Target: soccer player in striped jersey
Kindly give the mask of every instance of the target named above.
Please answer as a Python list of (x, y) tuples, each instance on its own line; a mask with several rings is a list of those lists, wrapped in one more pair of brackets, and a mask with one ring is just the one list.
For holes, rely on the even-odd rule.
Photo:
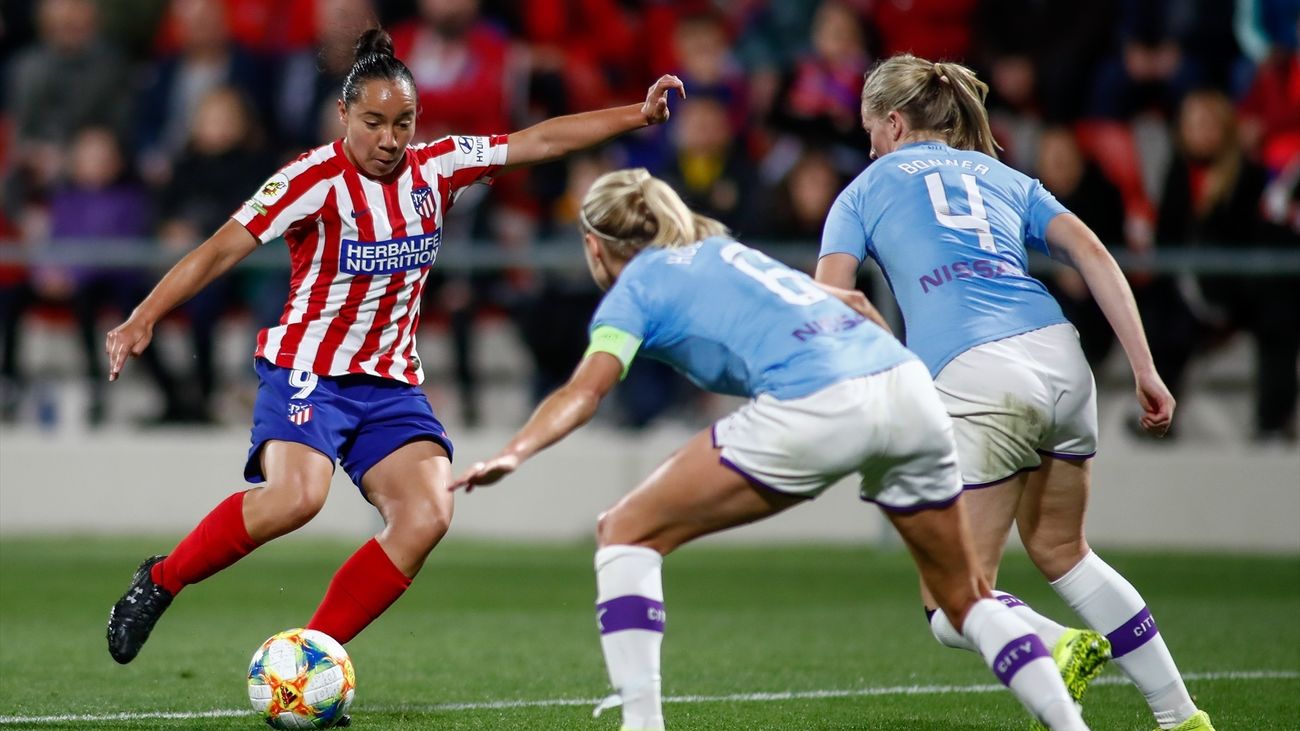
[[(1013, 595), (997, 593), (1048, 642), (1076, 701), (1109, 655), (1142, 691), (1161, 729), (1210, 731), (1210, 718), (1193, 703), (1147, 605), (1132, 584), (1090, 550), (1082, 529), (1098, 432), (1094, 383), (1076, 334), (1043, 284), (1027, 273), (1027, 246), (1076, 267), (1093, 292), (1129, 358), (1145, 430), (1161, 436), (1170, 426), (1175, 402), (1156, 370), (1129, 287), (1116, 263), (1092, 231), (1035, 181), (999, 162), (983, 102), (988, 88), (966, 67), (903, 55), (883, 61), (870, 73), (863, 88), (861, 110), (875, 160), (836, 200), (825, 224), (816, 279), (829, 285), (849, 286), (867, 255), (880, 264), (903, 311), (908, 346), (927, 364), (954, 424), (958, 456), (976, 549), (985, 580), (994, 587), (1002, 552), (1013, 520), (1031, 559), (1092, 631), (1070, 630), (1038, 614)], [(944, 645), (972, 649), (935, 605), (922, 586), (933, 633)]]
[(661, 574), (663, 555), (695, 538), (768, 517), (816, 496), (848, 474), (860, 477), (862, 498), (878, 504), (901, 534), (946, 615), (1028, 710), (1052, 729), (1086, 729), (1042, 641), (1012, 611), (994, 599), (979, 576), (966, 530), (951, 424), (921, 362), (874, 322), (879, 316), (859, 292), (817, 285), (811, 278), (727, 237), (720, 222), (692, 213), (669, 186), (639, 169), (607, 173), (594, 183), (580, 207), (585, 253), (594, 279), (607, 292), (592, 319), (591, 346), (568, 383), (548, 397), (502, 452), (456, 478), (452, 489), (491, 484), (588, 421), (638, 353), (671, 364), (703, 389), (751, 398), (750, 402), (694, 438), (598, 520), (597, 617), (613, 694), (596, 711), (622, 704), (623, 731), (659, 731), (664, 728), (659, 654), (666, 619)]
[(167, 555), (146, 559), (109, 617), (108, 642), (113, 659), (126, 664), (136, 656), (159, 617), (181, 589), (226, 568), (262, 544), (305, 525), (323, 507), (337, 459), (384, 520), (385, 527), (341, 566), (307, 625), (346, 644), (402, 594), (450, 525), (453, 503), (448, 489), (452, 445), (418, 385), (424, 380), (415, 340), (423, 286), (442, 244), (442, 218), (462, 190), (499, 170), (552, 160), (635, 129), (668, 120), (668, 93), (685, 91), (677, 77), (663, 76), (650, 87), (644, 103), (554, 118), (509, 135), (448, 137), (426, 144), (411, 144), (418, 110), (411, 72), (394, 55), (388, 33), (376, 28), (362, 34), (337, 107), (346, 134), (332, 144), (308, 152), (276, 173), (209, 239), (174, 266), (129, 318), (106, 336), (111, 380), (116, 378), (129, 356), (138, 356), (149, 344), (157, 321), (266, 242), (284, 237), (292, 261), (291, 294), (279, 324), (258, 334), (255, 365), (260, 381), (244, 478), (263, 485), (228, 496)]

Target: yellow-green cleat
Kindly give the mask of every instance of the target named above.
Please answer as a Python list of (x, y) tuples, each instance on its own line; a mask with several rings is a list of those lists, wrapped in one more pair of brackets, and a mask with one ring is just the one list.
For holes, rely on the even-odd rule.
[[(1091, 682), (1100, 674), (1105, 664), (1111, 657), (1111, 643), (1101, 634), (1091, 630), (1066, 629), (1053, 648), (1051, 654), (1071, 698), (1080, 710), (1082, 698)], [(1034, 722), (1031, 726), (1032, 731), (1047, 731), (1047, 727), (1039, 722)]]
[[(1168, 731), (1215, 731), (1208, 715), (1205, 711), (1198, 711), (1181, 724)], [(1155, 731), (1162, 731), (1160, 728)]]
[(1111, 657), (1111, 643), (1101, 634), (1091, 630), (1067, 629), (1052, 649), (1052, 655), (1071, 698), (1077, 704), (1081, 703), (1088, 686), (1101, 672), (1105, 664)]

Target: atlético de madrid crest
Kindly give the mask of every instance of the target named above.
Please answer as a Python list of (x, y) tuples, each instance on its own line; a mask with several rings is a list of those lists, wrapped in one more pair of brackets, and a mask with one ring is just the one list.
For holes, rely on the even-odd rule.
[(413, 205), (421, 217), (426, 218), (432, 218), (436, 212), (432, 191), (429, 186), (420, 186), (412, 189), (411, 194)]
[(288, 419), (296, 425), (301, 426), (309, 422), (312, 417), (312, 406), (308, 403), (296, 404), (298, 403), (290, 403), (288, 409)]

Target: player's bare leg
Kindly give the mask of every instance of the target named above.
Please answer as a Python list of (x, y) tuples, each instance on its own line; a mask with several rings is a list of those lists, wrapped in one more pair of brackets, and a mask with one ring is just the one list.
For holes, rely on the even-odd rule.
[(451, 473), (448, 455), (441, 445), (429, 440), (416, 440), (398, 448), (366, 472), (362, 479), (364, 495), (379, 511), (385, 522), (385, 528), (350, 557), (336, 573), (324, 598), (306, 627), (326, 633), (341, 643), (347, 643), (403, 594), (429, 554), (447, 532), (452, 517), (453, 497), (447, 489)]
[(272, 439), (261, 450), (262, 469), (267, 481), (264, 486), (233, 494), (219, 504), (167, 555), (147, 558), (136, 571), (126, 592), (111, 610), (107, 633), (110, 653), (118, 663), (128, 663), (137, 655), (159, 618), (182, 588), (202, 580), (231, 565), (263, 543), (300, 527), (318, 513), (328, 493), (333, 465), (328, 457), (303, 444)]
[(635, 545), (648, 547), (664, 556), (692, 539), (762, 519), (804, 502), (801, 498), (757, 488), (747, 478), (721, 463), (721, 450), (712, 445), (711, 430), (705, 430), (697, 434), (615, 505), (599, 517), (597, 529), (598, 546)]
[(433, 441), (417, 440), (400, 447), (369, 470), (363, 478), (364, 495), (380, 512), (386, 525), (376, 538), (397, 567), (407, 576), (415, 577), (429, 554), (447, 532), (452, 518), (454, 503), (453, 495), (447, 489), (451, 479), (451, 464), (445, 448)]
[(802, 500), (755, 488), (747, 479), (720, 462), (720, 451), (713, 446), (709, 430), (697, 434), (644, 481), (598, 519), (598, 549), (595, 559), (598, 591), (597, 616), (609, 675), (616, 694), (596, 708), (596, 713), (622, 702), (624, 730), (653, 731), (664, 728), (661, 703), (660, 651), (665, 621), (661, 572), (663, 556), (691, 539), (768, 517), (798, 503)]
[(322, 508), (328, 495), (334, 469), (333, 460), (306, 444), (271, 439), (264, 445), (261, 452), (262, 469), (268, 480), (263, 486), (246, 491), (243, 498), (242, 513), (245, 527), (249, 536), (255, 543), (260, 544), (291, 532), (309, 522)]
[[(1008, 607), (1034, 630), (1049, 648), (1072, 698), (1077, 702), (1081, 701), (1089, 685), (1100, 673), (1109, 656), (1109, 644), (1100, 634), (1093, 631), (1068, 628), (1035, 611), (1018, 597), (999, 589), (993, 588), (993, 596)], [(1003, 556), (1006, 540), (1022, 500), (1025, 486), (1031, 473), (1021, 473), (995, 485), (965, 491), (961, 501), (966, 504), (978, 566), (988, 586), (996, 587), (998, 567)], [(935, 611), (938, 605), (922, 582), (922, 596), (932, 633), (942, 645), (959, 649), (978, 651), (949, 621), (945, 613)]]
[(1032, 628), (995, 598), (978, 570), (962, 499), (950, 505), (906, 514), (886, 513), (912, 553), (923, 582), (952, 626), (961, 628), (961, 633), (980, 654), (1002, 683), (1007, 686), (1033, 716), (1051, 729), (1086, 729), (1047, 649)]
[[(1027, 476), (1024, 472), (993, 485), (964, 491), (962, 499), (967, 515), (977, 568), (987, 585), (993, 589), (994, 596), (1008, 606), (1016, 610), (1021, 619), (1027, 622), (1049, 647), (1053, 646), (1066, 631), (1065, 627), (1032, 611), (1019, 598), (996, 589), (998, 572), (1007, 539), (1014, 521)], [(923, 582), (920, 590), (933, 635), (945, 646), (975, 651), (958, 630), (951, 625), (943, 613), (935, 613), (938, 605)]]
[(1089, 626), (1108, 637), (1115, 662), (1143, 693), (1161, 728), (1209, 728), (1209, 718), (1194, 705), (1152, 616), (1139, 592), (1122, 576), (1091, 551), (1084, 535), (1083, 525), (1090, 485), (1091, 460), (1067, 460), (1044, 457), (1042, 468), (1029, 478), (1017, 517), (1021, 538), (1030, 556), (1055, 589)]

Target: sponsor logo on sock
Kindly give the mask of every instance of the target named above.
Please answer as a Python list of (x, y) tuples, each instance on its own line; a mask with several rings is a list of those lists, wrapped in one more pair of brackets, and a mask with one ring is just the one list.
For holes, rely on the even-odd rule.
[(1017, 597), (1013, 595), (1005, 593), (995, 594), (995, 598), (1009, 608), (1013, 608), (1019, 606), (1027, 606), (1024, 602)]
[(1015, 639), (1008, 643), (997, 655), (992, 665), (994, 672), (1004, 685), (1009, 685), (1015, 674), (1028, 663), (1040, 657), (1049, 657), (1048, 652), (1039, 637), (1033, 634), (1028, 634)]
[(597, 620), (599, 631), (603, 634), (635, 629), (645, 630), (663, 633), (666, 620), (666, 612), (661, 602), (643, 596), (627, 595), (597, 604)]
[(1107, 639), (1112, 643), (1112, 658), (1119, 658), (1139, 648), (1160, 632), (1151, 614), (1148, 607), (1144, 606), (1137, 614), (1118, 628), (1107, 635)]

